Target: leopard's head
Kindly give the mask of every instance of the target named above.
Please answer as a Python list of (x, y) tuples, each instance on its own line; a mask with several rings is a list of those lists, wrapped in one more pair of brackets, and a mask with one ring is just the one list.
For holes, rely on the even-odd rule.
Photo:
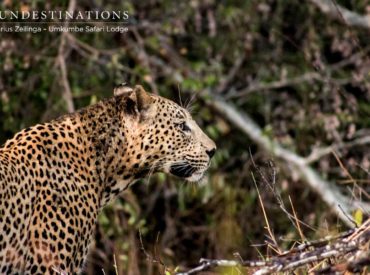
[(135, 166), (150, 173), (159, 171), (172, 174), (176, 176), (192, 182), (200, 180), (209, 166), (210, 161), (216, 150), (216, 144), (205, 134), (194, 120), (188, 111), (171, 100), (147, 92), (139, 85), (134, 88), (124, 87), (117, 88), (114, 94), (119, 95), (125, 94), (126, 98), (126, 112), (134, 114), (131, 117), (131, 124), (126, 124), (129, 129), (131, 144), (133, 144)]

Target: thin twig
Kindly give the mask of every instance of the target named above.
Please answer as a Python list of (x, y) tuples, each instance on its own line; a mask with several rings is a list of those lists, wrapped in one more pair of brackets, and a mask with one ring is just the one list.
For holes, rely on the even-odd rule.
[(266, 227), (265, 227), (267, 230), (269, 234), (271, 240), (273, 241), (274, 247), (273, 247), (275, 251), (279, 254), (281, 254), (281, 251), (274, 235), (272, 231), (270, 226), (262, 199), (255, 179), (253, 173), (251, 173), (257, 192), (259, 200), (263, 213), (265, 221)]
[(306, 239), (301, 229), (299, 219), (298, 220), (297, 215), (292, 201), (290, 196), (289, 195), (289, 200), (293, 213), (296, 223), (296, 228), (297, 228), (302, 241), (303, 243)]

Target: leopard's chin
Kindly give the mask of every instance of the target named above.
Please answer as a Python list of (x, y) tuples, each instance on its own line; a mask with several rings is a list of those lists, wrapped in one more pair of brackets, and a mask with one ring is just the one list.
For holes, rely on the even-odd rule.
[(185, 178), (186, 181), (191, 182), (197, 182), (201, 181), (204, 177), (205, 173), (200, 171), (198, 171), (194, 173), (189, 177)]

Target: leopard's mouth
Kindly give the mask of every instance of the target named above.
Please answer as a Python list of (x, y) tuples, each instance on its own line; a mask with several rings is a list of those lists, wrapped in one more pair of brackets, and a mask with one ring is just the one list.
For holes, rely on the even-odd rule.
[(178, 177), (183, 178), (187, 178), (193, 175), (193, 174), (196, 170), (197, 169), (188, 163), (177, 163), (170, 166), (170, 173)]
[(207, 168), (205, 166), (202, 170), (200, 167), (196, 167), (186, 162), (187, 163), (176, 163), (170, 166), (170, 173), (180, 178), (182, 178), (190, 182), (196, 182), (201, 180), (202, 179)]

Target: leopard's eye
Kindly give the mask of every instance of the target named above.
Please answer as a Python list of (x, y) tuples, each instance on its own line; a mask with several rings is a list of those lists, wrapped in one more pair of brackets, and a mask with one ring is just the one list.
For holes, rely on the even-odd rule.
[(187, 122), (183, 122), (179, 124), (180, 129), (185, 132), (190, 132), (191, 130), (187, 124), (185, 123)]

